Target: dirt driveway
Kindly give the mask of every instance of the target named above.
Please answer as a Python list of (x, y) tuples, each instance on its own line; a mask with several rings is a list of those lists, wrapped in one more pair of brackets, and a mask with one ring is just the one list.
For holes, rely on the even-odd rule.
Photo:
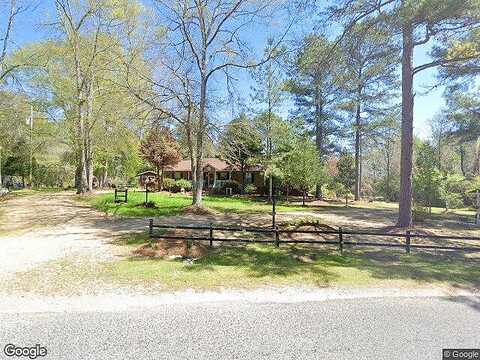
[[(146, 231), (148, 224), (148, 218), (125, 218), (106, 215), (77, 200), (73, 192), (42, 193), (35, 193), (18, 195), (4, 201), (0, 202), (0, 240), (1, 244), (0, 259), (0, 277), (22, 271), (26, 271), (36, 267), (46, 262), (69, 257), (87, 258), (93, 261), (104, 261), (116, 258), (120, 249), (111, 242), (117, 238), (128, 233)], [(252, 216), (247, 219), (237, 215), (216, 216), (212, 218), (192, 215), (164, 217), (158, 220), (164, 223), (179, 223), (184, 224), (207, 223), (212, 220), (218, 223), (250, 223), (254, 221), (260, 224), (268, 223), (269, 217), (264, 215)]]
[(38, 193), (16, 196), (0, 203), (0, 241), (1, 245), (0, 260), (0, 276), (28, 270), (46, 262), (66, 257), (79, 256), (93, 260), (103, 261), (115, 258), (115, 247), (111, 243), (116, 237), (128, 232), (144, 230), (146, 219), (126, 219), (110, 218), (75, 200), (75, 194), (70, 192), (59, 193)]

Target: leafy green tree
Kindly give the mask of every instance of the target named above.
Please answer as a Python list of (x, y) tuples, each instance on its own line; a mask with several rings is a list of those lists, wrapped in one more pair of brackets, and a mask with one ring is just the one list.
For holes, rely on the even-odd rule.
[(220, 154), (223, 159), (233, 167), (238, 167), (242, 174), (242, 192), (245, 190), (245, 175), (249, 166), (257, 164), (262, 153), (262, 143), (260, 135), (253, 125), (252, 121), (243, 113), (239, 117), (233, 120), (227, 125), (221, 137), (220, 144)]
[(288, 188), (294, 188), (299, 189), (302, 193), (302, 202), (305, 206), (305, 198), (309, 191), (314, 188), (317, 184), (321, 183), (325, 175), (323, 167), (319, 159), (318, 152), (314, 143), (309, 139), (298, 138), (293, 146), (293, 148), (282, 157), (279, 166), (282, 173), (283, 181)]
[(396, 69), (398, 61), (399, 49), (397, 45), (391, 41), (389, 30), (381, 24), (367, 23), (356, 24), (345, 38), (342, 46), (346, 71), (349, 75), (347, 80), (343, 82), (348, 100), (343, 106), (353, 114), (352, 126), (354, 135), (355, 163), (355, 179), (354, 194), (355, 200), (359, 200), (362, 192), (362, 151), (366, 138), (375, 136), (379, 126), (377, 119), (382, 117), (396, 105), (392, 102), (397, 88), (397, 78)]
[(345, 197), (346, 205), (348, 207), (348, 198), (351, 196), (354, 184), (355, 184), (355, 164), (354, 157), (350, 154), (343, 154), (339, 159), (337, 163), (337, 174), (334, 180), (339, 184), (339, 188), (337, 190), (340, 194)]
[(440, 197), (443, 201), (446, 210), (462, 207), (463, 205), (463, 200), (466, 194), (466, 187), (467, 183), (464, 177), (458, 174), (448, 174), (442, 179), (439, 191)]
[(414, 177), (413, 179), (414, 187), (414, 199), (425, 206), (429, 208), (430, 215), (432, 207), (440, 196), (440, 189), (442, 182), (442, 176), (439, 170), (436, 156), (434, 148), (426, 142), (417, 142), (417, 146)]
[[(344, 78), (340, 69), (342, 55), (339, 49), (332, 51), (332, 43), (324, 36), (310, 35), (304, 38), (299, 50), (291, 64), (290, 77), (286, 84), (286, 90), (290, 92), (294, 98), (296, 109), (294, 115), (305, 120), (304, 126), (313, 134), (318, 152), (320, 162), (324, 162), (325, 156), (335, 148), (333, 137), (338, 132), (338, 116), (336, 108), (343, 97), (342, 86)], [(320, 184), (316, 188), (315, 196), (319, 198), (323, 197)]]
[[(340, 36), (340, 40), (349, 32), (356, 23), (371, 21), (385, 22), (386, 26), (392, 29), (391, 38), (401, 44), (402, 54), (401, 60), (402, 70), (402, 118), (400, 194), (399, 211), (397, 226), (409, 227), (412, 223), (412, 197), (413, 139), (414, 97), (413, 88), (415, 76), (423, 71), (441, 66), (465, 63), (474, 57), (478, 57), (478, 43), (459, 44), (458, 42), (469, 30), (477, 28), (480, 21), (480, 8), (477, 0), (467, 0), (463, 1), (451, 0), (395, 0), (363, 1), (339, 0), (331, 9), (331, 14), (344, 24), (344, 30)], [(414, 65), (413, 56), (415, 48), (419, 46), (446, 43), (448, 51), (433, 53), (433, 58), (429, 61)]]
[(275, 45), (270, 39), (265, 51), (266, 56), (274, 50), (273, 60), (252, 69), (251, 73), (256, 85), (252, 87), (253, 94), (252, 99), (259, 107), (261, 115), (264, 140), (265, 157), (263, 162), (267, 171), (268, 175), (268, 191), (269, 201), (272, 201), (273, 191), (273, 174), (274, 141), (276, 121), (276, 113), (284, 100), (284, 91), (285, 89), (283, 77), (283, 72), (279, 63), (279, 57), (276, 53), (281, 54), (283, 50), (271, 48)]
[(162, 190), (163, 186), (163, 181), (164, 169), (169, 166), (175, 166), (181, 159), (181, 154), (179, 146), (169, 129), (165, 128), (152, 128), (143, 142), (140, 147), (141, 156), (156, 168), (158, 183), (158, 190)]

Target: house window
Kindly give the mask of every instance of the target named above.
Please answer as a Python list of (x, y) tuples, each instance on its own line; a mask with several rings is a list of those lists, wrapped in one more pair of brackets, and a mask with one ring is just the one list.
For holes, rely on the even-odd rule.
[(175, 172), (174, 175), (174, 179), (176, 179), (176, 180), (181, 178), (181, 173), (179, 172)]
[(249, 184), (253, 183), (253, 173), (251, 172), (246, 172), (245, 177), (246, 183)]
[(220, 180), (228, 180), (229, 178), (229, 173), (227, 172), (217, 172), (217, 179)]

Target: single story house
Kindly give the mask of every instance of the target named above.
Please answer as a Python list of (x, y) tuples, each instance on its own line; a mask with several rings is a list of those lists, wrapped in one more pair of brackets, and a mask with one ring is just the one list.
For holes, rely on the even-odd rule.
[[(220, 188), (228, 181), (233, 180), (241, 184), (242, 182), (242, 173), (238, 168), (232, 166), (223, 160), (215, 158), (205, 158), (203, 161), (203, 177), (205, 189)], [(181, 179), (192, 180), (191, 167), (191, 160), (181, 160), (177, 165), (165, 168), (164, 173), (164, 178), (171, 178), (176, 180)], [(260, 166), (250, 166), (245, 172), (245, 184), (253, 184), (259, 189), (265, 186), (264, 169)], [(145, 187), (145, 183), (156, 179), (156, 171), (147, 171), (138, 175), (140, 187)]]

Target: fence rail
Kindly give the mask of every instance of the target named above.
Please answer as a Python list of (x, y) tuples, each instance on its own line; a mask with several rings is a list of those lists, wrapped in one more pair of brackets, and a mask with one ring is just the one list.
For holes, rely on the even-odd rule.
[[(149, 220), (149, 236), (156, 241), (160, 239), (187, 240), (209, 241), (210, 246), (213, 246), (213, 242), (229, 242), (273, 244), (278, 247), (282, 244), (313, 244), (336, 245), (342, 253), (345, 245), (354, 246), (379, 247), (405, 248), (406, 253), (410, 253), (412, 249), (449, 250), (470, 251), (480, 251), (480, 237), (415, 234), (408, 230), (404, 233), (387, 233), (367, 231), (344, 230), (341, 226), (337, 229), (319, 230), (296, 230), (273, 228), (249, 227), (242, 227), (234, 226), (230, 227), (209, 225), (182, 225), (154, 224), (153, 219)], [(479, 242), (477, 246), (449, 246), (422, 244), (413, 244), (411, 239), (452, 240), (459, 240), (471, 242), (475, 241)], [(214, 237), (214, 231), (229, 232), (237, 233), (240, 232), (274, 235), (271, 240), (265, 240), (229, 237)], [(208, 235), (202, 236), (183, 236), (156, 234), (154, 229), (164, 229), (197, 230), (208, 231)], [(387, 237), (393, 237), (404, 239), (404, 241), (395, 243), (389, 242), (356, 241), (345, 240), (346, 236)], [(319, 236), (328, 235), (336, 235), (336, 240), (320, 239), (316, 238), (308, 239), (281, 239), (281, 234), (310, 234)]]
[(114, 202), (117, 203), (122, 202), (127, 203), (128, 201), (128, 188), (123, 189), (119, 189), (115, 188), (114, 193)]

